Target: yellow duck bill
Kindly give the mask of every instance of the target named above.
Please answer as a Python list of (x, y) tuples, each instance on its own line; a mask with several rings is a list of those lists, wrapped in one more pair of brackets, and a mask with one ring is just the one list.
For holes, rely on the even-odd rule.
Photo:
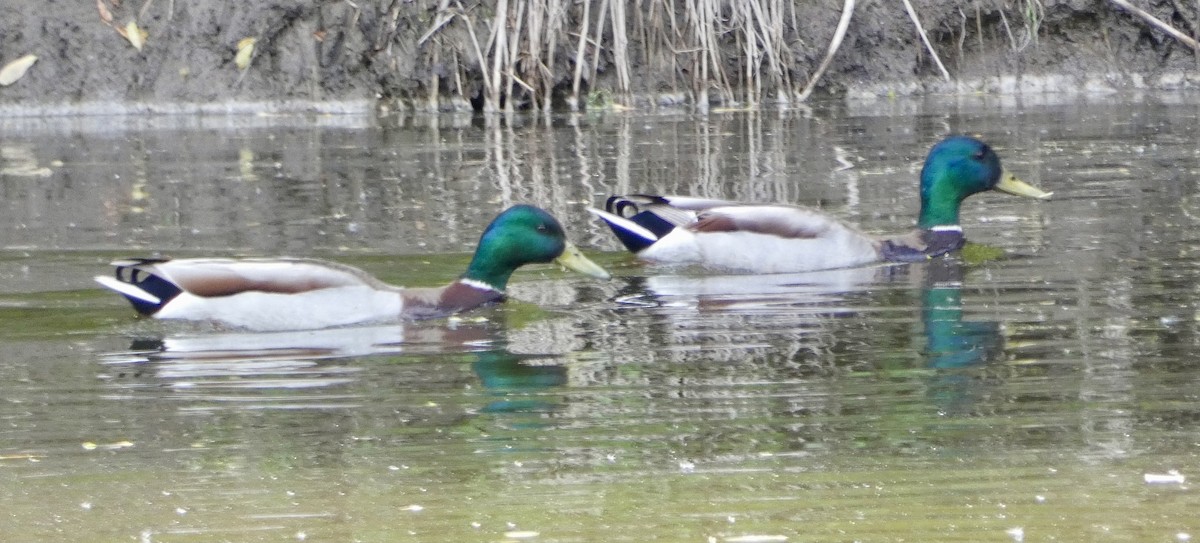
[(606, 270), (586, 257), (582, 253), (574, 244), (567, 242), (563, 252), (555, 261), (561, 265), (582, 274), (596, 278), (603, 279), (609, 279), (610, 275)]
[(1006, 170), (1001, 171), (1000, 179), (994, 189), (1005, 193), (1044, 200), (1052, 198), (1053, 192), (1046, 192), (1019, 179), (1014, 175)]

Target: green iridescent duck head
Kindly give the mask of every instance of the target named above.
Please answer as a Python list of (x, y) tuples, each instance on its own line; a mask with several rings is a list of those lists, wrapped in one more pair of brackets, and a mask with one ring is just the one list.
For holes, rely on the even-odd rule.
[(509, 279), (514, 271), (525, 264), (555, 262), (585, 275), (606, 279), (610, 276), (605, 270), (587, 258), (572, 244), (566, 240), (564, 229), (558, 221), (546, 211), (530, 205), (516, 205), (504, 211), (492, 221), (482, 234), (474, 256), (462, 278), (485, 283), (497, 290), (504, 290)]
[(934, 145), (927, 156), (920, 178), (921, 208), (917, 227), (925, 229), (959, 224), (959, 214), (962, 201), (973, 194), (990, 190), (996, 190), (1015, 195), (1047, 200), (1052, 195), (1026, 183), (1004, 170), (997, 155), (988, 145), (977, 139), (965, 136), (951, 136)]

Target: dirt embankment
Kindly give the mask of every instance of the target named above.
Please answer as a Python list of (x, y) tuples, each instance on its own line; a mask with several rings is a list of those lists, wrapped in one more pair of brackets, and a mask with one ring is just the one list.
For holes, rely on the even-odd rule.
[(978, 0), (970, 2), (911, 0), (911, 14), (903, 0), (859, 0), (838, 49), (820, 79), (813, 79), (833, 40), (845, 6), (842, 0), (791, 2), (776, 0), (661, 2), (602, 2), (598, 0), (500, 0), (474, 3), (455, 0), (269, 0), (250, 2), (151, 0), (43, 1), (0, 4), (0, 66), (31, 53), (38, 59), (16, 82), (0, 87), (0, 114), (155, 111), (221, 111), (297, 109), (356, 111), (378, 107), (428, 109), (584, 108), (617, 104), (640, 107), (741, 103), (796, 103), (812, 92), (860, 97), (923, 92), (1065, 92), (1118, 90), (1128, 88), (1200, 88), (1200, 54), (1193, 47), (1200, 30), (1200, 4), (1192, 0), (1129, 0), (1147, 11), (1134, 15), (1114, 0)]

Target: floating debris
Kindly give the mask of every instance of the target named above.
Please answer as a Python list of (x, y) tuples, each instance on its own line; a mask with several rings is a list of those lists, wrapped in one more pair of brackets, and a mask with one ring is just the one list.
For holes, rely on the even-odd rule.
[(113, 16), (111, 12), (107, 7), (104, 2), (104, 0), (96, 0), (96, 4), (101, 20), (106, 24), (111, 25), (113, 20)]
[(128, 441), (120, 441), (102, 445), (100, 445), (94, 442), (85, 442), (81, 444), (84, 450), (95, 450), (99, 448), (102, 448), (106, 450), (114, 450), (133, 447), (135, 443)]
[(1175, 470), (1171, 470), (1164, 474), (1158, 474), (1148, 473), (1144, 474), (1144, 482), (1148, 484), (1184, 484), (1186, 477)]
[(257, 39), (253, 37), (247, 37), (240, 40), (237, 45), (237, 52), (235, 58), (235, 64), (239, 70), (243, 70), (247, 69), (251, 61)]
[(19, 58), (4, 65), (0, 70), (0, 86), (7, 86), (13, 84), (24, 76), (26, 72), (38, 59), (37, 55), (28, 54)]
[(117, 32), (127, 39), (132, 46), (138, 51), (142, 50), (148, 37), (148, 32), (138, 26), (135, 20), (131, 20), (123, 27), (116, 27)]
[(9, 455), (0, 455), (0, 460), (12, 460), (16, 459), (23, 460), (27, 460), (32, 462), (36, 462), (40, 461), (40, 459), (45, 457), (45, 455), (31, 454), (13, 454)]

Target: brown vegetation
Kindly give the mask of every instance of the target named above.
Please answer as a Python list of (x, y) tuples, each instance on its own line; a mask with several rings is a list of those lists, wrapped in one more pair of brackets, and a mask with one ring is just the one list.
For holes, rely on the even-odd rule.
[[(741, 0), (267, 0), (247, 2), (97, 0), (93, 3), (47, 0), (43, 3), (14, 3), (0, 9), (0, 66), (29, 54), (40, 60), (19, 81), (0, 90), (0, 114), (10, 104), (84, 103), (117, 104), (308, 103), (321, 110), (349, 102), (438, 111), (580, 110), (590, 107), (729, 106), (794, 105), (817, 91), (868, 94), (996, 90), (1054, 92), (1087, 87), (1098, 78), (1108, 87), (1200, 87), (1194, 41), (1200, 32), (1200, 6), (1192, 0), (971, 0), (953, 3), (936, 0)], [(1044, 75), (1052, 83), (1021, 84)]]

